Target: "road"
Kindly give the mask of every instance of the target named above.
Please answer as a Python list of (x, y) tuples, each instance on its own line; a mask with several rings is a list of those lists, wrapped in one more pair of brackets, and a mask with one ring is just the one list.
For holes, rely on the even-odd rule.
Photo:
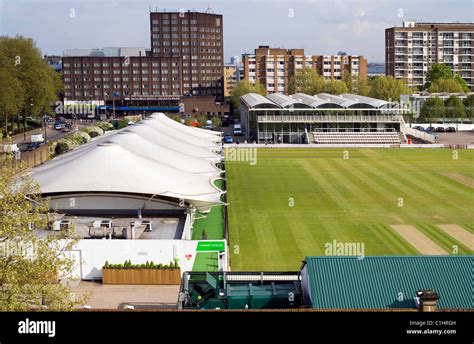
[(24, 135), (16, 135), (12, 141), (12, 143), (16, 143), (21, 151), (25, 148), (27, 144), (31, 142), (31, 135), (36, 134), (43, 134), (43, 138), (45, 136), (48, 142), (53, 142), (72, 134), (84, 128), (95, 124), (95, 122), (81, 122), (77, 121), (73, 128), (68, 132), (62, 132), (64, 131), (54, 129), (53, 124), (49, 125), (46, 132), (47, 135), (45, 135), (44, 128), (39, 128), (35, 130), (31, 130), (26, 133), (26, 140)]

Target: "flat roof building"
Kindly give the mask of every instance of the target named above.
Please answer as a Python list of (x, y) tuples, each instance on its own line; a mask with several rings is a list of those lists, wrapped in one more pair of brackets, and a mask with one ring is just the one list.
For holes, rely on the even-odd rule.
[(474, 90), (474, 52), (473, 48), (474, 32), (474, 23), (426, 23), (407, 21), (401, 25), (385, 29), (385, 70), (386, 74), (405, 81), (409, 86), (422, 87), (426, 82), (426, 75), (429, 69), (433, 64), (442, 63), (447, 65), (464, 79), (470, 88)]
[(259, 83), (265, 86), (268, 93), (281, 93), (288, 94), (289, 79), (296, 74), (297, 70), (306, 67), (310, 67), (316, 70), (317, 74), (322, 76), (327, 80), (342, 80), (347, 73), (353, 77), (367, 78), (367, 62), (363, 56), (349, 55), (342, 54), (338, 55), (305, 55), (304, 49), (294, 49), (272, 48), (268, 46), (259, 46), (254, 52), (254, 54), (243, 54), (243, 79), (255, 83)]
[(64, 97), (68, 100), (84, 101), (97, 100), (123, 100), (131, 97), (147, 99), (165, 96), (200, 95), (214, 96), (218, 99), (223, 98), (223, 26), (222, 15), (187, 11), (189, 12), (150, 12), (150, 32), (151, 50), (144, 47), (107, 47), (100, 49), (70, 49), (65, 51), (62, 59), (63, 65), (63, 77), (65, 88)]

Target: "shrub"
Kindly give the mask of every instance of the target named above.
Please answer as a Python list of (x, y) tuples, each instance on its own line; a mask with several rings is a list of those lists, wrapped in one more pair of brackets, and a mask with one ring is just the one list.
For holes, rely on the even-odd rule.
[(73, 149), (76, 145), (77, 144), (73, 141), (69, 139), (61, 139), (57, 141), (55, 148), (55, 154), (58, 155), (65, 153)]
[(109, 131), (114, 130), (114, 126), (109, 122), (101, 122), (96, 125), (104, 131)]
[(57, 145), (57, 142), (51, 142), (48, 144), (49, 152), (49, 156), (52, 157), (56, 154), (55, 150)]
[(89, 136), (92, 138), (100, 136), (104, 134), (104, 132), (101, 128), (97, 126), (92, 126), (94, 127), (89, 127), (87, 133), (88, 131)]
[(171, 269), (169, 270), (179, 269), (179, 265), (178, 265), (177, 261), (170, 261), (170, 265), (156, 264), (152, 262), (154, 261), (148, 261), (144, 264), (133, 264), (132, 265), (131, 260), (124, 260), (126, 261), (122, 264), (110, 264), (107, 260), (105, 263), (103, 267), (103, 269), (157, 269), (166, 270)]
[(70, 139), (74, 141), (75, 143), (79, 145), (82, 144), (89, 142), (91, 139), (90, 135), (88, 133), (81, 131), (76, 133), (70, 138)]

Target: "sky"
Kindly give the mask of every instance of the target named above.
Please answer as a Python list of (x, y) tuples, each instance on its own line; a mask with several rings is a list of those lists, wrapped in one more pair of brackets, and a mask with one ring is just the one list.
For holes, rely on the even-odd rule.
[(115, 0), (0, 0), (0, 35), (21, 35), (33, 38), (44, 54), (62, 54), (65, 49), (78, 48), (96, 48), (116, 46), (143, 47), (150, 48), (149, 15), (150, 8), (161, 10), (195, 10), (203, 12), (210, 8), (216, 13), (223, 14), (224, 30), (224, 52), (226, 62), (232, 57), (251, 52), (260, 45), (287, 48), (304, 48), (306, 54), (335, 54), (340, 51), (356, 55), (364, 55), (369, 62), (384, 62), (384, 29), (400, 24), (405, 20), (440, 22), (474, 22), (474, 0), (249, 0), (223, 0), (211, 1), (189, 0), (185, 1)]

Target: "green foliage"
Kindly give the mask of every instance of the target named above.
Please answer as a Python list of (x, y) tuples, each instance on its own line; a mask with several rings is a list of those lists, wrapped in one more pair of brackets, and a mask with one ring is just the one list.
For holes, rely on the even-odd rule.
[(451, 68), (447, 65), (443, 64), (435, 64), (430, 67), (427, 73), (426, 78), (426, 82), (423, 88), (433, 93), (444, 92), (456, 93), (459, 92), (469, 92), (469, 88), (466, 81), (458, 74), (453, 72)]
[(428, 90), (431, 93), (442, 93), (440, 92), (456, 93), (463, 92), (463, 89), (459, 82), (454, 79), (438, 79), (430, 83)]
[(88, 133), (91, 138), (97, 137), (103, 135), (105, 131), (98, 126), (91, 126), (93, 127), (88, 127), (83, 129), (84, 132)]
[(207, 117), (206, 115), (202, 114), (198, 116), (197, 119), (198, 122), (200, 127), (202, 128), (203, 127), (206, 125)]
[(388, 101), (400, 101), (400, 94), (407, 94), (411, 93), (409, 88), (403, 80), (396, 79), (391, 76), (378, 76), (371, 80), (370, 85), (370, 89), (369, 96), (371, 97)]
[(96, 125), (104, 131), (109, 131), (114, 130), (114, 126), (109, 122), (103, 121), (104, 122), (100, 122)]
[(90, 135), (88, 133), (81, 131), (79, 131), (70, 137), (70, 139), (76, 143), (78, 145), (84, 144), (90, 141), (91, 139)]
[(43, 59), (40, 51), (33, 40), (19, 36), (14, 37), (0, 36), (0, 116), (3, 123), (8, 124), (8, 118), (14, 115), (31, 116), (39, 116), (45, 113), (53, 114), (53, 105), (63, 87), (60, 75), (50, 68)]
[(463, 102), (465, 106), (466, 110), (466, 113), (467, 117), (472, 118), (474, 118), (474, 94), (471, 94), (466, 97)]
[(324, 77), (318, 75), (314, 69), (310, 67), (307, 67), (297, 70), (294, 76), (290, 78), (288, 85), (288, 94), (303, 93), (307, 94), (312, 95), (323, 92), (325, 86), (325, 82)]
[(175, 120), (176, 122), (181, 123), (181, 116), (179, 114), (175, 114), (171, 116), (171, 119)]
[(73, 301), (70, 297), (71, 290), (66, 284), (58, 283), (59, 279), (70, 274), (74, 264), (68, 257), (67, 251), (71, 250), (76, 242), (73, 231), (62, 231), (40, 238), (32, 228), (43, 229), (47, 227), (48, 220), (51, 216), (48, 200), (41, 197), (39, 186), (27, 175), (17, 175), (17, 169), (11, 156), (5, 155), (0, 163), (0, 237), (3, 248), (2, 257), (0, 261), (0, 311), (62, 311), (71, 310), (79, 304), (83, 304), (84, 300), (80, 299)]
[(460, 98), (453, 95), (447, 99), (445, 100), (446, 116), (446, 117), (451, 118), (464, 118), (466, 115), (466, 109), (463, 103)]
[(103, 267), (103, 269), (156, 269), (165, 270), (169, 269), (171, 270), (180, 268), (177, 261), (172, 261), (168, 264), (163, 265), (162, 263), (156, 264), (152, 261), (148, 261), (144, 264), (132, 264), (131, 260), (124, 260), (126, 261), (122, 264), (110, 264), (107, 260), (105, 263)]
[(230, 99), (235, 109), (238, 109), (240, 106), (240, 97), (245, 94), (253, 92), (253, 93), (257, 93), (262, 95), (266, 95), (267, 93), (265, 86), (259, 83), (255, 84), (251, 83), (246, 80), (242, 80), (237, 83), (233, 88), (231, 92)]
[(221, 119), (217, 116), (213, 116), (211, 119), (212, 123), (214, 129), (219, 128), (221, 127), (222, 123)]
[(70, 139), (69, 139), (63, 138), (65, 139), (61, 139), (56, 142), (55, 150), (55, 154), (58, 155), (65, 153), (75, 148), (76, 146), (76, 142)]
[(351, 76), (349, 73), (345, 73), (343, 79), (343, 80), (347, 87), (349, 93), (357, 94), (360, 95), (364, 96), (368, 96), (370, 92), (370, 81), (366, 78), (361, 78), (357, 76), (355, 77)]
[(129, 120), (125, 119), (116, 120), (112, 120), (111, 122), (114, 128), (117, 129), (121, 129), (127, 127), (128, 125)]
[(423, 104), (422, 108), (420, 110), (420, 119), (424, 120), (428, 120), (428, 121), (432, 119), (444, 118), (445, 114), (445, 108), (444, 103), (440, 98), (436, 97), (431, 97), (433, 98), (428, 98)]
[(337, 95), (348, 92), (348, 89), (346, 85), (347, 84), (340, 80), (334, 80), (326, 82), (324, 90), (325, 90), (325, 92), (330, 94)]

